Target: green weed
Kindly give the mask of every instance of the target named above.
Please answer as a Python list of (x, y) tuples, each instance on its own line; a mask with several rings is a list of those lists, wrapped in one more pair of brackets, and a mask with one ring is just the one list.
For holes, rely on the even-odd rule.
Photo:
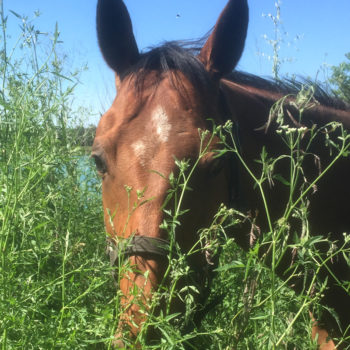
[[(116, 269), (110, 267), (105, 252), (105, 238), (99, 185), (84, 148), (80, 147), (72, 130), (79, 119), (78, 112), (73, 110), (71, 102), (77, 75), (68, 74), (56, 48), (60, 45), (57, 27), (51, 38), (40, 33), (31, 22), (15, 14), (5, 15), (1, 8), (1, 27), (0, 74), (1, 78), (0, 111), (0, 341), (1, 349), (110, 349), (122, 311), (120, 304), (121, 293), (113, 287), (111, 271), (117, 272), (116, 281), (133, 268), (119, 254)], [(178, 159), (179, 176), (168, 178), (172, 187), (167, 200), (173, 203), (173, 211), (166, 210), (162, 228), (168, 231), (171, 243), (168, 268), (161, 284), (148, 306), (140, 301), (141, 290), (135, 288), (133, 295), (148, 318), (135, 341), (144, 349), (317, 349), (310, 337), (311, 322), (308, 311), (322, 312), (320, 301), (326, 286), (319, 273), (327, 261), (341, 254), (349, 259), (349, 240), (337, 248), (330, 244), (326, 255), (320, 255), (318, 244), (328, 244), (322, 237), (310, 237), (307, 212), (308, 199), (314, 187), (340, 157), (348, 155), (349, 137), (341, 125), (333, 124), (321, 129), (290, 128), (285, 122), (281, 100), (270, 114), (278, 123), (277, 131), (290, 152), (275, 159), (262, 149), (258, 171), (253, 171), (241, 156), (230, 124), (214, 128), (212, 133), (201, 133), (202, 146), (199, 159), (207, 154), (208, 137), (219, 136), (225, 148), (217, 152), (234, 154), (248, 175), (254, 180), (258, 198), (264, 202), (267, 229), (260, 233), (253, 220), (244, 213), (221, 206), (211, 225), (198, 233), (198, 241), (186, 255), (179, 248), (176, 241), (176, 230), (187, 208), (183, 208), (183, 200), (198, 162), (192, 163)], [(188, 262), (192, 254), (208, 253), (211, 259), (219, 259), (208, 302), (198, 305), (198, 295), (203, 292)], [(317, 137), (323, 137), (334, 154), (330, 165), (307, 182), (302, 181), (305, 155)], [(281, 182), (288, 185), (289, 197), (282, 219), (276, 221), (271, 215), (266, 193), (270, 181)], [(244, 222), (251, 222), (252, 249), (245, 253), (228, 232)], [(19, 17), (23, 31), (13, 47), (8, 47), (6, 23)], [(298, 254), (298, 261), (291, 266), (284, 281), (278, 277), (280, 261), (292, 251)], [(304, 90), (295, 99), (301, 115), (308, 104), (312, 103), (312, 91)], [(297, 294), (288, 287), (302, 273), (307, 276), (301, 288), (303, 293)], [(170, 305), (174, 299), (183, 301), (184, 313), (173, 313)], [(195, 311), (199, 307), (206, 312), (201, 326), (195, 326)], [(159, 341), (147, 342), (147, 330), (152, 328), (160, 334)], [(289, 163), (288, 176), (282, 176), (276, 170), (281, 161)], [(300, 224), (302, 236), (294, 234), (289, 223), (293, 219)], [(136, 348), (126, 329), (122, 336), (127, 348)], [(40, 51), (42, 41), (50, 49), (48, 54)], [(327, 137), (337, 129), (340, 138)], [(140, 190), (139, 201), (144, 201)], [(303, 138), (306, 133), (308, 142)]]
[[(1, 82), (0, 105), (0, 321), (0, 343), (2, 349), (73, 349), (100, 348), (110, 333), (113, 311), (113, 291), (109, 275), (110, 269), (105, 258), (105, 243), (99, 184), (92, 169), (89, 159), (70, 130), (78, 121), (78, 111), (72, 110), (72, 98), (78, 74), (68, 74), (64, 61), (57, 52), (59, 37), (57, 26), (52, 35), (43, 35), (28, 19), (12, 13), (5, 15), (1, 7), (1, 33), (0, 68)], [(7, 21), (18, 20), (22, 30), (18, 39), (11, 47), (8, 42)]]

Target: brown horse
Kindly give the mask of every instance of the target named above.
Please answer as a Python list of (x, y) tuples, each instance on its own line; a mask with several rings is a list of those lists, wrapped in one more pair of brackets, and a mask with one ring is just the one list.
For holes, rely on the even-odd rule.
[[(166, 258), (169, 246), (167, 232), (160, 227), (164, 219), (163, 204), (170, 188), (169, 175), (179, 173), (175, 159), (197, 160), (201, 147), (201, 139), (198, 129), (211, 131), (213, 122), (219, 126), (229, 119), (238, 124), (241, 155), (253, 173), (260, 166), (256, 162), (264, 146), (270, 156), (279, 156), (286, 148), (276, 132), (276, 122), (271, 119), (266, 128), (271, 106), (291, 90), (282, 84), (275, 84), (247, 74), (232, 73), (243, 52), (248, 22), (247, 0), (229, 0), (210, 36), (197, 55), (175, 43), (167, 43), (146, 53), (140, 53), (134, 37), (130, 17), (122, 0), (99, 0), (97, 8), (97, 29), (100, 48), (105, 59), (116, 75), (117, 95), (111, 107), (102, 117), (98, 126), (92, 153), (101, 176), (106, 229), (110, 237), (118, 241), (132, 237), (129, 248), (123, 250), (134, 269), (121, 276), (120, 287), (123, 294), (122, 302), (125, 312), (120, 321), (120, 328), (127, 324), (135, 336), (146, 319), (131, 291), (136, 285), (143, 291), (142, 300), (147, 301), (162, 280), (166, 267)], [(184, 253), (196, 244), (198, 230), (209, 225), (221, 203), (240, 206), (240, 210), (257, 214), (255, 223), (263, 233), (269, 230), (264, 205), (244, 167), (240, 166), (229, 157), (217, 158), (214, 151), (221, 145), (219, 137), (208, 135), (211, 140), (205, 156), (200, 159), (191, 179), (191, 193), (185, 197), (185, 207), (191, 210), (181, 217), (181, 224), (176, 231), (176, 241)], [(343, 232), (350, 231), (350, 216), (347, 204), (350, 193), (347, 179), (350, 169), (350, 161), (343, 157), (320, 182), (309, 207), (310, 228), (313, 233), (341, 241)], [(313, 336), (318, 335), (318, 342), (323, 349), (335, 348), (332, 341), (326, 342), (327, 330), (336, 336), (350, 325), (350, 295), (334, 280), (350, 280), (349, 266), (340, 258), (330, 262), (328, 289), (324, 291), (323, 304), (337, 312), (340, 323), (336, 324), (328, 316), (321, 320), (323, 328), (313, 327)], [(304, 125), (317, 124), (321, 127), (331, 121), (342, 122), (346, 129), (350, 129), (350, 109), (346, 105), (318, 96), (323, 104), (316, 103), (303, 111)], [(276, 182), (274, 186), (266, 187), (272, 222), (282, 217), (281, 203), (287, 200), (285, 186)], [(249, 249), (249, 232), (244, 225), (234, 229), (233, 236), (244, 249)], [(294, 124), (299, 125), (297, 109), (291, 96), (283, 110)], [(313, 151), (319, 154), (323, 168), (330, 162), (329, 152), (316, 140)], [(208, 266), (208, 260), (204, 253), (193, 255), (191, 266)], [(132, 203), (140, 203), (141, 194), (146, 201), (135, 207)], [(117, 346), (123, 347), (122, 341), (116, 341)]]

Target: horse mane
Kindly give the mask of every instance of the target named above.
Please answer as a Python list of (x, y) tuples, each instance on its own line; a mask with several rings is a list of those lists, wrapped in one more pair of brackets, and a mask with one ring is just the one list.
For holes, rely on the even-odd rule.
[[(209, 34), (198, 40), (178, 41), (173, 41), (165, 42), (159, 46), (149, 48), (147, 52), (142, 52), (139, 59), (136, 64), (130, 67), (121, 78), (133, 74), (136, 91), (141, 92), (150, 72), (155, 72), (153, 84), (158, 85), (165, 73), (172, 72), (171, 79), (172, 84), (177, 91), (181, 94), (186, 94), (181, 76), (175, 73), (179, 72), (189, 80), (195, 89), (201, 93), (208, 94), (215, 88), (210, 75), (205, 69), (201, 62), (196, 57), (206, 39)], [(278, 93), (282, 95), (292, 94), (296, 95), (304, 86), (312, 86), (314, 89), (314, 98), (322, 105), (333, 108), (346, 111), (350, 110), (350, 105), (336, 97), (333, 93), (320, 84), (306, 78), (290, 79), (286, 78), (279, 80), (259, 77), (255, 75), (238, 71), (234, 71), (224, 78), (235, 83), (249, 86), (266, 91)]]
[(344, 101), (338, 98), (335, 94), (320, 83), (304, 77), (299, 77), (294, 79), (286, 78), (280, 79), (278, 80), (270, 78), (264, 78), (244, 72), (234, 71), (224, 78), (235, 83), (245, 85), (259, 89), (283, 95), (286, 95), (290, 94), (295, 95), (302, 90), (303, 87), (314, 87), (314, 97), (321, 105), (332, 108), (346, 111), (350, 110), (350, 105)]

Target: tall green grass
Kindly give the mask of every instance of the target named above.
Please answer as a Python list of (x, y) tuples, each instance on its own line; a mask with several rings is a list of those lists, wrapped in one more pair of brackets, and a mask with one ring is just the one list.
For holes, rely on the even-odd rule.
[[(58, 53), (59, 37), (57, 27), (51, 35), (40, 34), (34, 23), (13, 13), (4, 14), (1, 7), (0, 92), (0, 324), (0, 339), (1, 349), (72, 349), (101, 348), (105, 338), (110, 335), (113, 315), (113, 292), (105, 251), (105, 243), (99, 183), (88, 158), (75, 137), (70, 131), (80, 120), (79, 111), (73, 110), (72, 99), (78, 75), (70, 73)], [(11, 38), (11, 46), (8, 41), (7, 21), (17, 21), (22, 30), (18, 38)]]
[[(88, 158), (72, 131), (79, 119), (79, 111), (73, 110), (72, 103), (77, 76), (69, 73), (57, 50), (59, 39), (57, 27), (51, 37), (40, 34), (32, 23), (16, 14), (5, 15), (1, 8), (1, 39), (0, 62), (1, 87), (0, 100), (0, 349), (110, 349), (119, 318), (125, 312), (119, 306), (121, 294), (115, 289), (108, 260), (105, 254), (105, 240), (99, 183)], [(291, 201), (286, 209), (286, 216), (297, 214), (304, 230), (302, 239), (295, 242), (302, 258), (292, 276), (304, 268), (315, 271), (313, 283), (318, 284), (318, 293), (311, 293), (311, 283), (305, 284), (305, 293), (297, 296), (288, 286), (288, 281), (282, 281), (276, 275), (278, 260), (286, 251), (286, 241), (282, 239), (288, 228), (285, 222), (270, 222), (269, 232), (263, 232), (250, 252), (243, 252), (232, 237), (227, 236), (228, 229), (246, 219), (243, 213), (221, 207), (211, 226), (198, 234), (199, 241), (188, 254), (182, 254), (176, 243), (176, 230), (185, 209), (181, 204), (196, 165), (183, 160), (177, 162), (180, 174), (178, 178), (170, 177), (175, 211), (167, 212), (163, 227), (169, 231), (173, 248), (166, 276), (171, 283), (165, 284), (155, 293), (150, 305), (146, 308), (140, 303), (148, 317), (136, 341), (130, 338), (127, 330), (122, 334), (127, 349), (134, 349), (137, 342), (143, 349), (317, 349), (310, 337), (311, 321), (309, 315), (309, 308), (317, 309), (324, 285), (317, 277), (318, 267), (325, 259), (317, 255), (316, 241), (308, 236), (305, 200)], [(191, 324), (196, 306), (195, 298), (200, 291), (187, 262), (189, 256), (204, 249), (221, 254), (209, 301), (222, 300), (214, 307), (210, 308), (200, 328), (184, 331)], [(291, 130), (284, 125), (280, 107), (275, 109), (280, 122), (279, 132), (291, 149), (289, 158), (292, 169), (302, 169), (298, 152), (301, 130)], [(255, 178), (258, 196), (265, 197), (265, 185), (273, 174), (271, 170), (278, 159), (271, 159), (262, 151), (260, 174), (253, 173), (247, 166), (248, 175)], [(214, 134), (220, 136), (227, 152), (239, 155), (234, 139), (230, 140), (230, 124), (223, 127), (214, 127)], [(13, 47), (8, 44), (6, 25), (9, 20), (21, 23), (22, 32)], [(183, 300), (186, 307), (183, 314), (174, 314), (168, 306), (175, 297)], [(310, 188), (293, 186), (291, 198), (306, 199)], [(159, 341), (147, 343), (147, 329), (153, 327), (160, 335)], [(119, 259), (119, 276), (132, 268), (123, 259)], [(206, 155), (208, 133), (203, 133), (200, 158)], [(343, 148), (340, 141), (337, 155), (344, 155), (348, 148), (348, 138), (345, 134)], [(349, 255), (349, 248), (344, 246), (332, 251), (330, 256), (340, 253)], [(272, 261), (266, 262), (266, 246), (274, 252)], [(300, 173), (292, 172), (289, 183), (296, 183)], [(311, 95), (304, 91), (299, 99), (307, 102)], [(136, 303), (143, 291), (134, 290)], [(160, 314), (156, 311), (161, 301), (165, 306)], [(244, 159), (240, 159), (241, 166), (246, 166)], [(266, 204), (266, 215), (270, 214)]]

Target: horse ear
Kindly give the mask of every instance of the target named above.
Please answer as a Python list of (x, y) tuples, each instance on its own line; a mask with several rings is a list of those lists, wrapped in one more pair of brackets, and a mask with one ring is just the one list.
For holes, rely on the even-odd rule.
[(107, 63), (116, 73), (119, 78), (132, 65), (138, 61), (139, 53), (133, 31), (130, 16), (124, 3), (122, 0), (98, 0), (96, 21), (97, 27), (97, 33), (99, 45), (104, 58)]
[(247, 0), (229, 0), (229, 1), (219, 18), (211, 34), (202, 49), (198, 57), (205, 66), (208, 71), (214, 76), (212, 77), (219, 79), (223, 76), (230, 73), (236, 66), (243, 52), (248, 26), (248, 7)]

